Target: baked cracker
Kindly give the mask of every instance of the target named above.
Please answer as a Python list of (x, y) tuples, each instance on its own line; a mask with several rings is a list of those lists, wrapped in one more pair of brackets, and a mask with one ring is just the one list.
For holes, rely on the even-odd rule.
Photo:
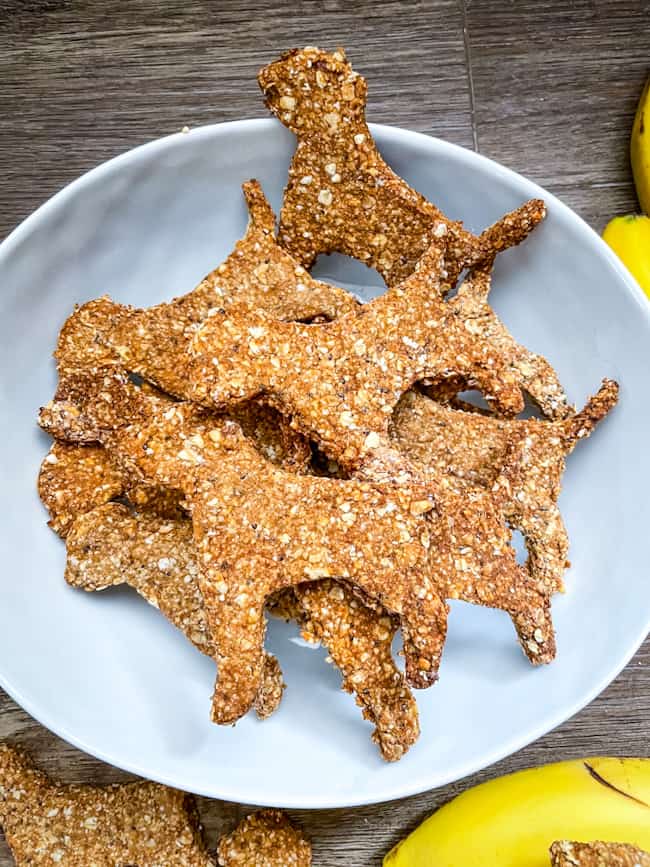
[(597, 841), (589, 843), (581, 843), (566, 841), (558, 841), (553, 843), (550, 850), (552, 867), (650, 867), (650, 854), (632, 845)]
[(222, 837), (219, 843), (217, 853), (218, 864), (222, 867), (310, 867), (312, 860), (311, 845), (300, 830), (280, 810), (268, 809), (253, 814), (244, 819), (231, 834)]
[(58, 863), (71, 867), (115, 867), (121, 865), (132, 867), (152, 867), (159, 864), (168, 867), (216, 867), (206, 848), (193, 796), (152, 782), (137, 782), (100, 788), (83, 785), (64, 785), (53, 781), (35, 767), (24, 751), (0, 744), (0, 822), (17, 867), (52, 867)]
[[(133, 514), (127, 506), (117, 503), (110, 503), (78, 516), (66, 537), (67, 556), (65, 579), (71, 586), (88, 591), (101, 591), (113, 586), (129, 584), (150, 604), (156, 608), (203, 653), (214, 659), (216, 652), (206, 621), (204, 606), (198, 582), (198, 571), (191, 523), (188, 519), (166, 518), (144, 513)], [(279, 706), (285, 686), (279, 664), (271, 654), (266, 653), (261, 684), (253, 705), (258, 717), (264, 719), (271, 715)]]
[[(67, 537), (67, 562), (65, 576), (70, 585), (88, 591), (95, 591), (126, 582), (158, 609), (194, 643), (200, 651), (214, 658), (216, 652), (206, 622), (203, 600), (198, 583), (198, 568), (190, 521), (186, 519), (167, 521), (160, 517), (132, 513), (123, 505), (112, 503), (78, 516)], [(364, 714), (377, 727), (373, 736), (387, 762), (399, 759), (417, 739), (419, 732), (418, 715), (415, 701), (392, 657), (391, 644), (398, 624), (377, 606), (362, 602), (349, 588), (337, 582), (327, 580), (303, 585), (281, 594), (274, 608), (274, 614), (299, 622), (307, 639), (327, 645), (332, 660), (344, 676), (344, 689), (355, 694)], [(276, 659), (267, 653), (263, 680), (254, 704), (258, 717), (265, 718), (276, 708), (282, 696), (282, 678)]]
[(239, 241), (231, 254), (192, 291), (169, 302), (142, 309), (116, 303), (105, 297), (89, 302), (76, 310), (64, 325), (55, 353), (60, 372), (76, 367), (105, 365), (119, 360), (128, 370), (142, 376), (168, 393), (180, 397), (187, 396), (186, 351), (192, 332), (212, 308), (223, 309), (235, 301), (263, 309), (282, 320), (332, 319), (358, 306), (358, 302), (345, 290), (316, 280), (277, 245), (274, 232), (275, 217), (257, 181), (249, 181), (242, 186), (249, 210), (249, 223), (244, 238)]
[(462, 317), (458, 300), (445, 301), (438, 292), (441, 263), (441, 250), (435, 243), (426, 253), (415, 272), (396, 288), (330, 323), (309, 326), (276, 320), (263, 311), (239, 307), (212, 313), (196, 332), (192, 344), (192, 398), (221, 410), (260, 395), (273, 404), (332, 459), (353, 473), (382, 448), (390, 448), (388, 429), (393, 410), (404, 392), (423, 379), (440, 380), (461, 375), (470, 387), (479, 388), (489, 402), (506, 414), (516, 414), (524, 408), (520, 375), (513, 366), (510, 352), (501, 350)]
[(354, 71), (341, 50), (330, 53), (311, 47), (290, 51), (262, 69), (257, 77), (268, 107), (297, 137), (297, 147), (292, 159), (280, 217), (279, 242), (303, 265), (309, 268), (319, 254), (337, 252), (353, 257), (376, 269), (390, 287), (406, 278), (434, 239), (440, 225), (446, 228), (445, 262), (447, 274), (441, 288), (450, 288), (464, 268), (471, 267), (524, 240), (545, 215), (544, 202), (532, 199), (477, 236), (465, 230), (460, 222), (451, 220), (392, 171), (379, 154), (365, 119), (367, 85), (365, 79)]
[(586, 438), (618, 401), (618, 385), (606, 379), (597, 394), (588, 400), (582, 411), (566, 419), (555, 421), (535, 419), (498, 419), (481, 412), (464, 411), (441, 405), (416, 391), (408, 392), (397, 407), (392, 423), (392, 436), (397, 446), (410, 460), (426, 469), (447, 475), (459, 492), (481, 488), (489, 490), (496, 480), (513, 447), (523, 436), (529, 443), (516, 483), (504, 499), (504, 515), (512, 527), (523, 534), (529, 554), (529, 569), (532, 575), (551, 591), (563, 590), (562, 576), (568, 564), (568, 538), (557, 504), (567, 457), (579, 442)]

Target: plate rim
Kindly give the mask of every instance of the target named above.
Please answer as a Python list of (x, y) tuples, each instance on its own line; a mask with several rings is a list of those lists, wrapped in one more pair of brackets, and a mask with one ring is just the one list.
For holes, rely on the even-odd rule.
[[(478, 760), (467, 761), (448, 773), (414, 775), (412, 784), (389, 784), (378, 794), (354, 795), (343, 791), (340, 798), (330, 795), (322, 797), (310, 791), (298, 797), (273, 797), (261, 791), (258, 799), (230, 784), (218, 784), (216, 788), (193, 785), (184, 789), (209, 798), (232, 801), (242, 804), (300, 809), (326, 809), (358, 807), (389, 802), (423, 793), (457, 781), (488, 767), (520, 750), (570, 719), (595, 699), (618, 675), (635, 655), (650, 631), (650, 605), (645, 623), (631, 639), (626, 651), (615, 660), (594, 686), (578, 694), (573, 702), (535, 727), (529, 728), (520, 736), (514, 737)], [(479, 166), (488, 171), (496, 180), (524, 186), (531, 197), (540, 197), (558, 215), (574, 224), (591, 246), (596, 248), (612, 267), (636, 303), (650, 331), (650, 305), (639, 285), (616, 255), (584, 220), (559, 198), (523, 175), (479, 153), (428, 134), (382, 124), (369, 124), (370, 131), (392, 144), (409, 143), (430, 148), (433, 153), (449, 155), (461, 164)], [(202, 125), (192, 128), (189, 133), (179, 132), (158, 138), (129, 149), (94, 167), (66, 185), (44, 202), (5, 237), (0, 244), (0, 263), (10, 255), (43, 216), (97, 178), (144, 153), (150, 154), (186, 139), (245, 131), (260, 134), (281, 126), (274, 118), (257, 118)], [(108, 764), (135, 775), (177, 788), (180, 783), (163, 773), (153, 773), (136, 762), (122, 761), (110, 752), (89, 744), (81, 737), (72, 733), (35, 707), (35, 703), (23, 697), (19, 688), (8, 681), (0, 669), (0, 687), (36, 721), (74, 747)]]

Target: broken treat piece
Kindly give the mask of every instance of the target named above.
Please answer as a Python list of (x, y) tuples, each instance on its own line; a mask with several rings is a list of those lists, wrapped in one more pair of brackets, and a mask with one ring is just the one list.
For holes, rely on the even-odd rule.
[(415, 391), (408, 392), (397, 407), (392, 423), (392, 436), (397, 446), (410, 460), (428, 470), (432, 468), (448, 476), (458, 491), (470, 491), (477, 487), (489, 490), (495, 482), (513, 446), (524, 436), (529, 443), (516, 483), (504, 498), (504, 514), (511, 526), (523, 534), (529, 554), (529, 568), (532, 575), (551, 591), (562, 590), (562, 576), (568, 564), (568, 537), (557, 505), (567, 456), (579, 442), (587, 437), (618, 401), (618, 385), (606, 379), (597, 394), (588, 401), (583, 409), (569, 418), (557, 421), (530, 419), (498, 419), (478, 411), (465, 411), (444, 406)]
[(495, 346), (473, 323), (463, 320), (455, 298), (446, 302), (438, 292), (441, 263), (441, 251), (434, 244), (424, 256), (415, 272), (402, 284), (331, 323), (308, 326), (276, 320), (264, 312), (240, 307), (213, 312), (196, 332), (190, 348), (194, 356), (191, 371), (194, 399), (221, 410), (262, 394), (310, 439), (315, 439), (327, 457), (354, 473), (390, 447), (388, 429), (393, 410), (404, 392), (423, 379), (438, 380), (460, 375), (471, 387), (476, 387), (503, 413), (512, 415), (524, 408), (520, 374), (512, 365), (511, 353)]
[(72, 415), (100, 433), (104, 446), (149, 483), (182, 489), (190, 508), (207, 619), (216, 648), (219, 676), (213, 701), (213, 719), (220, 723), (232, 723), (249, 709), (259, 689), (263, 666), (264, 606), (269, 595), (308, 580), (339, 576), (400, 618), (404, 643), (407, 682), (420, 689), (435, 682), (445, 636), (447, 612), (445, 596), (502, 608), (511, 615), (525, 653), (537, 664), (554, 657), (555, 645), (550, 613), (550, 595), (518, 565), (510, 543), (511, 532), (500, 512), (505, 494), (515, 482), (528, 445), (525, 440), (512, 452), (491, 491), (459, 495), (441, 478), (434, 500), (422, 485), (406, 482), (401, 485), (298, 476), (271, 465), (255, 450), (236, 424), (187, 404), (175, 404), (164, 410), (124, 376), (111, 368), (83, 372), (60, 382), (50, 417), (60, 419), (59, 402), (68, 407), (64, 427)]
[(23, 751), (0, 745), (0, 823), (17, 867), (49, 867), (58, 863), (71, 867), (115, 867), (121, 865), (132, 867), (151, 867), (158, 864), (167, 867), (215, 867), (205, 845), (193, 796), (150, 782), (138, 782), (101, 788), (87, 786), (57, 784), (37, 769)]
[[(92, 592), (127, 582), (160, 611), (191, 640), (200, 651), (212, 657), (217, 655), (206, 622), (203, 600), (198, 586), (198, 571), (191, 524), (188, 519), (166, 521), (161, 517), (132, 513), (123, 505), (110, 503), (78, 517), (66, 539), (67, 551), (66, 580), (72, 586)], [(306, 639), (326, 644), (333, 662), (341, 671), (344, 679), (343, 688), (355, 695), (365, 717), (377, 726), (373, 737), (387, 762), (399, 759), (418, 738), (419, 727), (416, 703), (392, 657), (391, 644), (398, 624), (378, 606), (363, 602), (346, 586), (330, 580), (301, 585), (280, 595), (273, 614), (300, 622)], [(263, 680), (255, 701), (255, 709), (260, 719), (267, 716), (279, 705), (284, 684), (276, 659), (267, 652)]]
[(170, 302), (143, 309), (118, 304), (105, 297), (89, 302), (76, 310), (64, 325), (55, 354), (60, 372), (79, 366), (99, 366), (119, 360), (129, 371), (140, 375), (170, 394), (182, 397), (187, 396), (186, 351), (192, 332), (212, 308), (223, 309), (237, 300), (266, 311), (282, 320), (332, 319), (357, 307), (358, 303), (346, 290), (316, 280), (277, 245), (274, 232), (275, 217), (257, 181), (250, 181), (242, 185), (249, 210), (249, 224), (245, 235), (226, 260), (205, 278), (193, 291)]
[[(66, 538), (67, 554), (65, 577), (69, 585), (88, 591), (99, 591), (126, 583), (134, 588), (148, 603), (157, 608), (172, 623), (203, 653), (213, 658), (217, 653), (206, 622), (204, 606), (198, 582), (198, 572), (191, 522), (186, 519), (160, 517), (154, 514), (134, 514), (123, 504), (110, 503), (78, 516)], [(261, 685), (253, 705), (259, 718), (267, 718), (279, 706), (285, 686), (279, 664), (271, 654), (266, 653)]]
[(221, 838), (218, 845), (217, 855), (219, 867), (310, 867), (312, 860), (311, 845), (298, 828), (280, 810), (268, 809), (253, 814), (244, 819), (232, 833)]
[(79, 446), (55, 441), (41, 464), (38, 480), (38, 490), (40, 498), (50, 515), (49, 525), (58, 535), (65, 537), (76, 516), (121, 495), (125, 485), (124, 472), (111, 458), (104, 448), (98, 445)]
[(650, 867), (650, 854), (634, 846), (625, 844), (604, 842), (579, 843), (567, 841), (559, 841), (552, 844), (550, 851), (552, 867)]
[(258, 78), (268, 108), (298, 137), (297, 147), (292, 160), (281, 213), (279, 236), (281, 244), (307, 268), (320, 253), (339, 252), (353, 257), (376, 269), (390, 287), (406, 278), (439, 232), (446, 231), (445, 263), (447, 274), (440, 288), (449, 289), (464, 268), (471, 267), (524, 240), (545, 215), (544, 202), (533, 199), (475, 237), (458, 222), (451, 220), (392, 171), (379, 154), (365, 120), (367, 84), (364, 78), (353, 70), (341, 50), (330, 53), (311, 47), (290, 51), (260, 71)]

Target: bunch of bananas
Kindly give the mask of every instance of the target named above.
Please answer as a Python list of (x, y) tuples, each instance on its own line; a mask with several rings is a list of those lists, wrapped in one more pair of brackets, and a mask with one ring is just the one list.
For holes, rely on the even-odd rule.
[(563, 762), (532, 769), (499, 778), (469, 790), (441, 808), (384, 858), (384, 867), (550, 867), (549, 847), (556, 840), (589, 841), (600, 840), (629, 843), (641, 849), (650, 849), (650, 758), (601, 758)]
[(609, 222), (604, 231), (603, 238), (618, 255), (639, 283), (642, 288), (650, 298), (650, 77), (643, 91), (637, 110), (633, 126), (630, 145), (630, 153), (634, 179), (639, 201), (643, 214), (634, 214), (616, 217)]

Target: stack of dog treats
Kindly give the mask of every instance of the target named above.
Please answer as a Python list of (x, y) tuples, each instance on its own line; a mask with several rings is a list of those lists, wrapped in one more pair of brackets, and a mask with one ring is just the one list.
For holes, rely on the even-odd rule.
[[(449, 598), (506, 610), (525, 653), (532, 664), (549, 663), (556, 655), (550, 600), (562, 587), (569, 543), (557, 504), (566, 457), (617, 401), (617, 385), (607, 379), (580, 412), (571, 407), (550, 363), (518, 344), (488, 304), (492, 266), (498, 253), (525, 240), (546, 213), (543, 202), (532, 199), (476, 237), (397, 177), (380, 156), (365, 121), (366, 84), (341, 53), (308, 48), (288, 53), (259, 72), (259, 81), (269, 109), (298, 137), (278, 225), (257, 181), (243, 184), (250, 217), (248, 229), (231, 254), (189, 294), (151, 308), (137, 309), (100, 298), (76, 309), (62, 328), (55, 354), (60, 381), (54, 398), (40, 413), (40, 425), (56, 439), (40, 470), (39, 489), (53, 528), (67, 544), (66, 580), (74, 587), (95, 591), (126, 582), (157, 607), (218, 665), (211, 719), (231, 725), (252, 708), (264, 719), (278, 707), (284, 686), (278, 662), (264, 650), (265, 611), (297, 621), (308, 640), (323, 643), (374, 730), (373, 737), (386, 761), (399, 760), (420, 734), (412, 690), (435, 683), (445, 640)], [(316, 281), (307, 271), (318, 255), (335, 251), (354, 257), (379, 271), (389, 288), (364, 306), (342, 288)], [(523, 534), (529, 555), (520, 565), (510, 541), (513, 528)], [(394, 662), (390, 646), (399, 628), (403, 643), (405, 673)], [(480, 391), (490, 409), (477, 409), (459, 396), (472, 388)], [(517, 419), (527, 396), (538, 406), (541, 418)]]

